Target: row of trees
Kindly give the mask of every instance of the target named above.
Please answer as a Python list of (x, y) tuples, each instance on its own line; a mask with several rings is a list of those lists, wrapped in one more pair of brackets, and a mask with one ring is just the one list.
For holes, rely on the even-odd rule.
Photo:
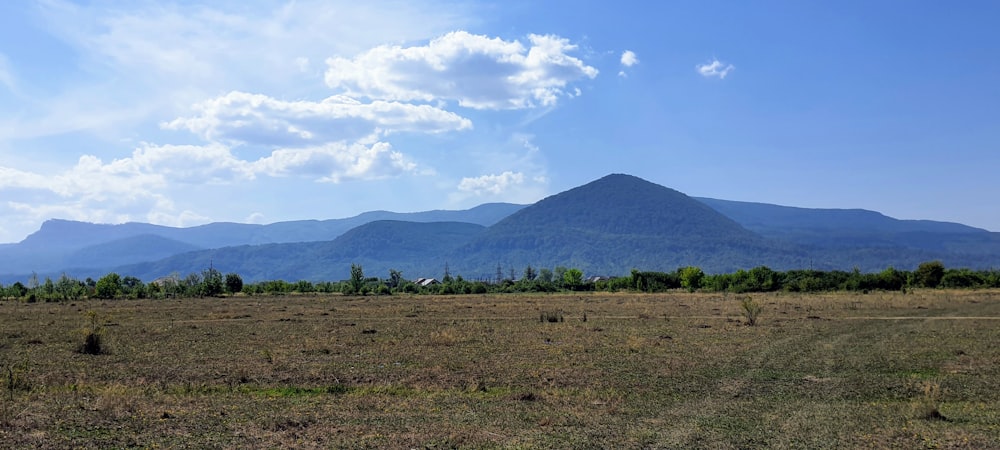
[(440, 282), (424, 285), (404, 278), (400, 271), (390, 270), (387, 278), (366, 277), (361, 265), (352, 265), (350, 279), (337, 282), (321, 282), (272, 280), (245, 284), (240, 275), (233, 273), (223, 274), (214, 268), (182, 277), (176, 274), (145, 283), (134, 277), (110, 273), (98, 279), (79, 280), (63, 275), (56, 280), (48, 278), (41, 282), (34, 276), (25, 284), (17, 282), (7, 286), (0, 285), (0, 298), (33, 301), (64, 301), (84, 298), (127, 299), (180, 297), (211, 297), (241, 293), (245, 295), (281, 295), (293, 293), (341, 293), (345, 295), (438, 294), (466, 294), (577, 291), (622, 291), (661, 292), (680, 289), (691, 291), (736, 292), (762, 292), (785, 291), (789, 292), (903, 290), (910, 288), (1000, 288), (1000, 270), (947, 269), (939, 260), (920, 264), (915, 271), (905, 271), (889, 268), (877, 273), (806, 270), (775, 271), (765, 266), (724, 274), (707, 274), (697, 267), (684, 267), (672, 272), (661, 272), (632, 270), (630, 275), (621, 277), (585, 279), (582, 270), (558, 266), (554, 269), (526, 267), (518, 280), (513, 275), (495, 280), (467, 280), (460, 276), (453, 276), (447, 271)]
[(908, 272), (890, 267), (878, 273), (863, 273), (856, 269), (852, 271), (791, 270), (783, 272), (773, 270), (765, 266), (724, 274), (706, 275), (696, 267), (686, 267), (670, 273), (633, 271), (630, 278), (631, 288), (639, 291), (654, 292), (680, 288), (721, 292), (769, 292), (778, 291), (801, 292), (838, 291), (896, 291), (914, 288), (1000, 288), (1000, 270), (947, 269), (939, 260), (920, 264), (917, 269)]
[(801, 292), (840, 291), (895, 291), (911, 288), (1000, 288), (1000, 270), (976, 271), (965, 269), (946, 269), (940, 261), (922, 263), (915, 271), (905, 271), (889, 268), (877, 273), (863, 273), (858, 270), (845, 271), (792, 270), (783, 272), (773, 270), (765, 266), (724, 274), (707, 274), (698, 267), (683, 267), (671, 272), (639, 271), (634, 269), (628, 276), (585, 279), (582, 271), (576, 268), (558, 267), (553, 269), (526, 267), (518, 280), (512, 275), (489, 280), (468, 280), (460, 276), (452, 276), (447, 269), (440, 283), (423, 286), (404, 279), (400, 271), (390, 270), (388, 278), (366, 277), (360, 265), (352, 265), (350, 279), (337, 283), (322, 283), (269, 281), (244, 288), (245, 293), (340, 292), (346, 295), (386, 295), (396, 293), (423, 294), (465, 294), (574, 291), (622, 291), (661, 292), (680, 289), (691, 291), (728, 292), (769, 292), (778, 291)]
[(110, 273), (96, 280), (88, 277), (84, 280), (75, 279), (64, 274), (55, 281), (48, 277), (41, 283), (34, 274), (27, 283), (16, 282), (7, 286), (0, 285), (0, 299), (23, 299), (30, 302), (37, 301), (65, 301), (86, 298), (111, 299), (138, 299), (149, 298), (217, 296), (242, 292), (245, 284), (239, 274), (231, 273), (224, 275), (211, 267), (200, 274), (192, 273), (183, 278), (176, 274), (146, 283), (133, 276), (122, 276), (116, 273)]

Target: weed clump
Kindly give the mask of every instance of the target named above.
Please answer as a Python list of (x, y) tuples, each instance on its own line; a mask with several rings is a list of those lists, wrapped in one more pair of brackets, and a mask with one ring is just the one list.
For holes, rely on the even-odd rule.
[(83, 343), (76, 349), (80, 353), (90, 355), (98, 355), (107, 353), (106, 345), (104, 342), (104, 327), (102, 324), (102, 319), (98, 313), (92, 310), (86, 312), (87, 322), (82, 330), (83, 338)]
[(940, 412), (939, 407), (940, 399), (942, 391), (940, 384), (936, 382), (926, 381), (919, 384), (918, 388), (921, 390), (921, 397), (918, 403), (916, 416), (921, 419), (930, 420), (951, 421), (945, 416)]
[(542, 323), (548, 322), (549, 323), (554, 323), (563, 322), (564, 318), (561, 312), (541, 312), (539, 318)]
[(741, 307), (747, 326), (755, 326), (759, 318), (762, 308), (760, 305), (755, 302), (751, 296), (748, 295), (741, 298)]
[(15, 392), (20, 391), (30, 391), (32, 387), (29, 378), (29, 364), (27, 359), (20, 362), (16, 362), (6, 363), (2, 365), (2, 373), (0, 373), (1, 379), (4, 387), (7, 392), (10, 401), (13, 401)]

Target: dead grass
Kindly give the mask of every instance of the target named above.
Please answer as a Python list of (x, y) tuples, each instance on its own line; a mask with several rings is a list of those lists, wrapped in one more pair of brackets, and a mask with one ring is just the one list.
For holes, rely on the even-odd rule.
[[(3, 395), (0, 441), (10, 448), (128, 447), (575, 448), (846, 448), (883, 447), (1000, 448), (1000, 396), (994, 384), (1000, 377), (1000, 352), (995, 331), (1000, 322), (1000, 291), (918, 291), (906, 294), (756, 295), (762, 321), (747, 328), (738, 297), (718, 294), (603, 294), (356, 298), (336, 296), (17, 304), (0, 301), (0, 362), (18, 364), (18, 387)], [(77, 353), (81, 315), (90, 310), (115, 320), (100, 323), (112, 352), (93, 356)], [(539, 321), (540, 314), (558, 310), (565, 321)]]

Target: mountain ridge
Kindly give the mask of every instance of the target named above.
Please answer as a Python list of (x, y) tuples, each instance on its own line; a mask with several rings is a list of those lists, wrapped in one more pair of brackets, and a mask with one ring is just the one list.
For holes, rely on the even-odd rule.
[[(289, 221), (263, 225), (218, 222), (184, 229), (139, 223), (117, 225), (83, 224), (79, 232), (71, 230), (76, 222), (53, 219), (19, 244), (0, 245), (0, 273), (25, 273), (32, 269), (6, 270), (19, 255), (59, 267), (41, 273), (68, 271), (98, 275), (111, 270), (154, 278), (165, 275), (162, 271), (198, 272), (214, 261), (232, 263), (232, 271), (246, 271), (249, 280), (279, 276), (293, 278), (342, 277), (351, 263), (364, 261), (374, 273), (405, 267), (411, 276), (439, 276), (447, 263), (455, 273), (492, 278), (497, 266), (516, 268), (559, 265), (582, 268), (589, 273), (617, 275), (636, 267), (643, 270), (672, 270), (681, 265), (695, 265), (714, 272), (765, 265), (778, 269), (800, 268), (881, 270), (888, 266), (906, 269), (926, 260), (939, 259), (951, 266), (994, 267), (1000, 250), (1000, 234), (951, 222), (900, 220), (872, 211), (857, 209), (815, 209), (694, 197), (631, 175), (612, 174), (527, 205), (496, 203), (458, 211), (439, 210), (411, 213), (371, 211), (343, 219)], [(100, 234), (119, 226), (135, 235), (101, 243)], [(84, 264), (88, 259), (114, 253), (122, 264)], [(342, 253), (351, 247), (368, 249), (352, 256)], [(314, 268), (319, 263), (340, 266), (330, 270)], [(378, 245), (381, 233), (396, 240)], [(130, 247), (140, 250), (135, 256), (122, 251)], [(291, 242), (275, 243), (276, 235)], [(170, 255), (152, 262), (148, 257)], [(44, 237), (56, 234), (47, 246)], [(285, 262), (283, 255), (299, 260)], [(398, 253), (379, 253), (394, 248)]]

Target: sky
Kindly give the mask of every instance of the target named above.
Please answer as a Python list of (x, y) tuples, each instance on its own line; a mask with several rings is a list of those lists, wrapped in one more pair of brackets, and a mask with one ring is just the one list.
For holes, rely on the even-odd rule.
[(217, 221), (256, 223), (349, 217), (369, 210), (414, 211), (469, 208), (487, 202), (530, 203), (612, 173), (626, 173), (696, 196), (806, 207), (871, 209), (897, 218), (953, 221), (1000, 232), (1000, 27), (1000, 3), (989, 1), (940, 2), (903, 0), (815, 2), (789, 1), (400, 1), (239, 0), (111, 1), (26, 0), (0, 3), (0, 242), (18, 242), (52, 218), (104, 223), (141, 222), (187, 227)]

